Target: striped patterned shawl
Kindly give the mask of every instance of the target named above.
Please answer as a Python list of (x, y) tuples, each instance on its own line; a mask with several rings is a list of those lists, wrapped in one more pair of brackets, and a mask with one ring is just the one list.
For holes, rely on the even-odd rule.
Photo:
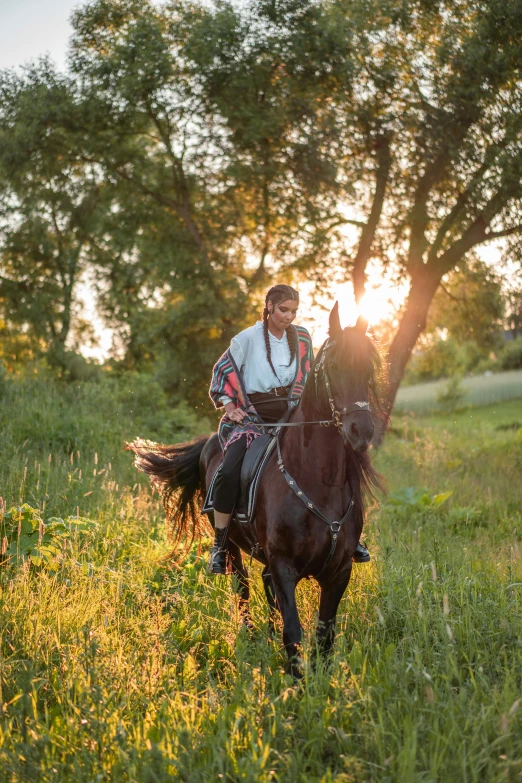
[[(245, 419), (241, 425), (231, 421), (226, 414), (221, 420), (218, 430), (218, 434), (223, 451), (233, 442), (246, 435), (248, 446), (254, 438), (264, 433), (264, 428), (254, 408), (248, 398), (241, 373), (228, 349), (215, 364), (209, 394), (216, 408), (223, 407), (220, 397), (229, 396), (238, 408), (239, 406), (249, 414), (249, 419)], [(296, 406), (303, 392), (313, 359), (313, 350), (310, 335), (305, 328), (293, 325), (288, 328), (295, 329), (297, 338), (297, 352), (296, 371), (291, 388), (290, 396), (297, 399), (289, 403), (289, 407)]]

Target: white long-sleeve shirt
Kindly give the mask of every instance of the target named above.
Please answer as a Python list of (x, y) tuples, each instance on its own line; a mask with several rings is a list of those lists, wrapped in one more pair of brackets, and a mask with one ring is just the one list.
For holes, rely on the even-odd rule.
[[(291, 385), (296, 373), (298, 359), (297, 355), (290, 364), (290, 350), (286, 330), (280, 340), (269, 331), (269, 335), (272, 363), (277, 374), (275, 375), (268, 361), (265, 342), (263, 323), (259, 320), (255, 325), (246, 329), (233, 338), (229, 350), (236, 364), (242, 375), (247, 395), (257, 392), (267, 392), (276, 387)], [(219, 399), (225, 405), (232, 400), (227, 396), (223, 396)]]

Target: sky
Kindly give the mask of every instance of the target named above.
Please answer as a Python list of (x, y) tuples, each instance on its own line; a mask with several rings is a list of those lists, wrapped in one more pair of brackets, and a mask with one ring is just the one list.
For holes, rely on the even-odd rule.
[(0, 0), (0, 68), (14, 68), (48, 53), (61, 70), (65, 68), (68, 41), (72, 32), (69, 20), (72, 11), (83, 4), (77, 0)]

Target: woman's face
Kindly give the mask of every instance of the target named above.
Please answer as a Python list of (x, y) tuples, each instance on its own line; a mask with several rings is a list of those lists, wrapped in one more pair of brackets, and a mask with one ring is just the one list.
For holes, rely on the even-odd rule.
[(279, 303), (274, 306), (271, 300), (268, 301), (267, 306), (269, 313), (275, 327), (279, 330), (286, 330), (295, 318), (298, 307), (298, 302), (290, 299)]

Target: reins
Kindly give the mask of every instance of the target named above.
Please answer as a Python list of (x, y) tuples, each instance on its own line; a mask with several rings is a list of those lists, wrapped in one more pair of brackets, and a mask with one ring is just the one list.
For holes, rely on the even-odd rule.
[[(346, 416), (354, 412), (365, 410), (370, 411), (370, 404), (366, 401), (356, 401), (353, 407), (349, 409), (345, 407), (340, 411), (336, 409), (332, 393), (325, 362), (327, 349), (332, 346), (328, 339), (322, 349), (320, 357), (314, 368), (314, 381), (317, 396), (317, 391), (319, 375), (321, 371), (323, 376), (328, 397), (329, 406), (332, 412), (332, 419), (300, 422), (281, 422), (271, 426), (274, 430), (283, 427), (288, 427), (311, 426), (316, 425), (324, 427), (335, 426), (340, 434), (342, 434), (342, 416)], [(267, 400), (258, 402), (258, 405), (266, 404), (272, 401)], [(293, 401), (292, 398), (286, 398), (288, 403)]]

